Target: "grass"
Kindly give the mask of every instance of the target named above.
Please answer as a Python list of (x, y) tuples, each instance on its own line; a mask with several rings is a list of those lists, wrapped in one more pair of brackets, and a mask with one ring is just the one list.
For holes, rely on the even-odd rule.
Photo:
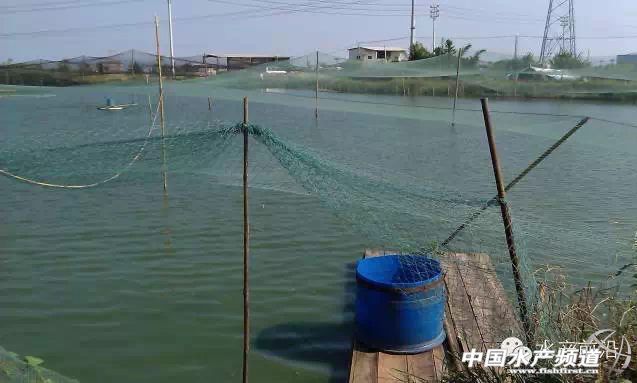
[[(612, 364), (603, 357), (599, 375), (568, 375), (550, 374), (524, 375), (512, 374), (504, 369), (485, 368), (481, 365), (452, 372), (443, 379), (444, 383), (494, 382), (560, 382), (569, 383), (592, 382), (637, 382), (637, 357), (634, 351), (637, 347), (637, 291), (633, 291), (627, 295), (621, 293), (615, 288), (600, 287), (595, 289), (590, 283), (584, 288), (575, 288), (569, 284), (565, 276), (556, 268), (545, 267), (538, 270), (535, 274), (540, 276), (538, 284), (539, 302), (536, 307), (533, 317), (534, 319), (535, 343), (541, 343), (545, 338), (553, 342), (566, 341), (583, 341), (598, 330), (607, 329), (617, 330), (613, 339), (620, 340), (623, 335), (633, 349), (631, 361), (628, 367), (620, 377), (610, 376), (606, 367)], [(622, 268), (615, 276), (619, 276), (630, 269), (634, 269), (635, 263)], [(451, 358), (459, 358), (459, 355), (450, 355)], [(637, 269), (632, 277), (637, 278)]]

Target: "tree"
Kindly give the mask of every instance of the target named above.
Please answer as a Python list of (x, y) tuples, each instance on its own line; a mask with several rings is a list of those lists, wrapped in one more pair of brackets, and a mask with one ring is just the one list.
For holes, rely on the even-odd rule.
[(80, 71), (82, 75), (84, 75), (92, 71), (91, 68), (90, 64), (89, 64), (84, 61), (79, 65), (79, 71)]
[(536, 64), (536, 60), (532, 53), (530, 52), (520, 58), (507, 60), (502, 60), (498, 61), (493, 64), (493, 68), (497, 69), (506, 70), (520, 70), (528, 68), (531, 66)]
[[(468, 43), (470, 44), (465, 45), (461, 50), (461, 57), (463, 58), (463, 62), (471, 66), (475, 66), (479, 61), (482, 54), (486, 53), (486, 49), (481, 49), (474, 53), (471, 57), (467, 58), (464, 58), (467, 53), (472, 49), (472, 44)], [(453, 43), (451, 43), (452, 48), (453, 47)]]
[(575, 55), (570, 52), (564, 51), (559, 51), (550, 61), (551, 67), (557, 69), (575, 69), (590, 66), (590, 62), (583, 58), (581, 54)]
[(98, 73), (103, 74), (105, 71), (104, 64), (102, 63), (98, 63), (97, 65), (97, 69)]
[(411, 61), (424, 59), (432, 57), (432, 54), (426, 49), (422, 43), (418, 42), (416, 42), (410, 47), (409, 56), (409, 60)]
[(70, 72), (71, 68), (70, 67), (66, 61), (61, 61), (63, 62), (58, 63), (57, 67), (57, 71), (60, 72)]

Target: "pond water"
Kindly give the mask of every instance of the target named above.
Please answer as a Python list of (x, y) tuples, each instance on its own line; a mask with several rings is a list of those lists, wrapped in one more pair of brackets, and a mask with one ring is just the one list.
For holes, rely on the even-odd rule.
[[(241, 143), (239, 138), (210, 164), (201, 159), (206, 152), (192, 137), (192, 152), (168, 153), (168, 195), (163, 195), (161, 166), (135, 165), (118, 179), (91, 190), (51, 190), (0, 177), (3, 200), (0, 210), (0, 344), (10, 351), (42, 357), (47, 367), (85, 382), (170, 382), (239, 381), (241, 374), (242, 320), (242, 250)], [(346, 376), (353, 319), (354, 280), (351, 268), (366, 247), (379, 246), (378, 240), (361, 235), (357, 226), (326, 206), (318, 195), (309, 194), (257, 143), (252, 140), (250, 165), (252, 241), (251, 256), (252, 327), (251, 382), (337, 382)], [(241, 96), (250, 97), (250, 121), (270, 129), (289, 141), (348, 169), (398, 183), (431, 184), (483, 202), (496, 194), (478, 99), (460, 100), (455, 126), (450, 127), (451, 99), (321, 93), (319, 119), (315, 120), (312, 93), (225, 90), (208, 87), (206, 82), (167, 85), (166, 116), (168, 134), (187, 135), (242, 118)], [(559, 265), (575, 284), (601, 283), (632, 258), (637, 224), (636, 127), (591, 120), (509, 193), (520, 245), (532, 265)], [(0, 168), (41, 180), (88, 183), (104, 178), (126, 165), (137, 149), (108, 143), (144, 138), (148, 130), (147, 93), (155, 94), (155, 87), (138, 86), (38, 89), (32, 96), (0, 98)], [(490, 100), (497, 142), (507, 182), (586, 115), (631, 124), (637, 115), (636, 106), (578, 102)], [(476, 231), (458, 239), (458, 248), (506, 254), (499, 212), (486, 214), (483, 224), (492, 226), (486, 238)], [(424, 243), (443, 240), (462, 219), (450, 209), (451, 221), (420, 234)], [(138, 102), (137, 106), (113, 114), (95, 110), (109, 96), (119, 103)], [(507, 289), (511, 285), (504, 260), (497, 265)], [(207, 108), (207, 96), (214, 98), (212, 112)], [(463, 213), (478, 209), (479, 205), (465, 207)], [(425, 203), (422, 216), (428, 219)]]

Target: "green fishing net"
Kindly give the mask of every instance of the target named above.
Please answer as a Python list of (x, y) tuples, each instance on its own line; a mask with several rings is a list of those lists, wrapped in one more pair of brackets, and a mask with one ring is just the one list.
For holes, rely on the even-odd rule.
[(7, 383), (77, 383), (77, 380), (67, 377), (43, 367), (44, 361), (36, 357), (30, 356), (21, 357), (0, 347), (0, 382)]

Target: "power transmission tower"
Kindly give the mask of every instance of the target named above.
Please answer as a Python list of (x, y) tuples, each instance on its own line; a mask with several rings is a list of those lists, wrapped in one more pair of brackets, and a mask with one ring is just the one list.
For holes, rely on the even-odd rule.
[(574, 0), (549, 0), (549, 4), (542, 43), (540, 58), (540, 64), (545, 65), (558, 48), (560, 53), (569, 53), (575, 56), (577, 55), (575, 25), (574, 4)]
[(435, 24), (436, 20), (439, 16), (439, 4), (435, 4), (430, 6), (430, 17), (432, 20), (432, 54), (436, 47), (436, 46), (435, 39), (436, 41), (435, 28)]

